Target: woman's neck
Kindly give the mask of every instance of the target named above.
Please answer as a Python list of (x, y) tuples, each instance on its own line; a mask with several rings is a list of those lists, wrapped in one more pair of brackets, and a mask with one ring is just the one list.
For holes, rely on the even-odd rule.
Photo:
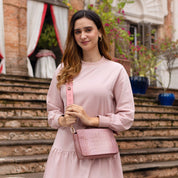
[(99, 52), (97, 53), (92, 52), (94, 53), (85, 52), (87, 53), (83, 53), (83, 61), (90, 62), (96, 62), (100, 60), (102, 56), (101, 55)]

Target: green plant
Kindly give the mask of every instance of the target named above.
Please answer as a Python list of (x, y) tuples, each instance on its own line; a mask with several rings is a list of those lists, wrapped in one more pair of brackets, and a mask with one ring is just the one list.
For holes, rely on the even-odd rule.
[(158, 54), (151, 48), (149, 48), (143, 45), (139, 45), (139, 44), (136, 46), (132, 44), (130, 46), (130, 56), (129, 58), (131, 62), (131, 72), (134, 77), (134, 75), (139, 76), (148, 77), (152, 80), (155, 80), (156, 73), (156, 69), (159, 64), (160, 64), (160, 59), (159, 61)]
[(39, 48), (46, 49), (51, 49), (53, 47), (57, 46), (58, 44), (56, 37), (55, 31), (53, 25), (49, 24), (45, 24), (43, 27), (42, 32), (39, 39), (38, 46)]

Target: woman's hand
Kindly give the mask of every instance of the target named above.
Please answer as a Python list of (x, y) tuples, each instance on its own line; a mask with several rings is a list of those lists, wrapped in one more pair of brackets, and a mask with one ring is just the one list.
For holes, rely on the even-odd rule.
[(71, 127), (71, 125), (73, 125), (76, 121), (77, 119), (74, 117), (68, 116), (70, 115), (65, 114), (65, 116), (63, 116), (59, 117), (58, 121), (60, 126), (65, 127)]
[(99, 123), (99, 118), (97, 117), (89, 117), (84, 110), (83, 107), (73, 104), (71, 105), (66, 108), (66, 110), (65, 114), (72, 117), (73, 118), (79, 118), (82, 123), (87, 126), (89, 126), (98, 127)]

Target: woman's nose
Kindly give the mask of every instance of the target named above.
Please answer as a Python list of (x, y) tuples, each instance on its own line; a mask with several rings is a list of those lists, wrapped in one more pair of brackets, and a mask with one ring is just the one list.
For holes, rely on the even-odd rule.
[(86, 34), (87, 33), (83, 32), (81, 34), (81, 39), (85, 39), (86, 38)]

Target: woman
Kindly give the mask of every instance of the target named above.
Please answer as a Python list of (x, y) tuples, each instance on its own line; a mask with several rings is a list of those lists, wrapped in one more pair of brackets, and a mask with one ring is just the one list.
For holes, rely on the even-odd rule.
[[(47, 97), (47, 105), (49, 125), (53, 128), (57, 128), (58, 130), (55, 140), (49, 155), (44, 176), (44, 178), (122, 178), (123, 176), (121, 162), (119, 152), (116, 156), (107, 158), (91, 160), (87, 159), (79, 160), (77, 157), (74, 146), (72, 135), (70, 131), (70, 127), (72, 124), (75, 128), (96, 127), (102, 127), (109, 128), (117, 132), (123, 131), (128, 129), (131, 127), (134, 117), (134, 104), (133, 97), (129, 80), (127, 73), (122, 65), (111, 61), (111, 57), (109, 55), (105, 32), (101, 20), (97, 14), (92, 11), (82, 10), (75, 13), (72, 18), (69, 26), (68, 35), (66, 43), (66, 48), (62, 60), (62, 64), (59, 65), (51, 82)], [(66, 107), (66, 82), (73, 80), (74, 104)]]

